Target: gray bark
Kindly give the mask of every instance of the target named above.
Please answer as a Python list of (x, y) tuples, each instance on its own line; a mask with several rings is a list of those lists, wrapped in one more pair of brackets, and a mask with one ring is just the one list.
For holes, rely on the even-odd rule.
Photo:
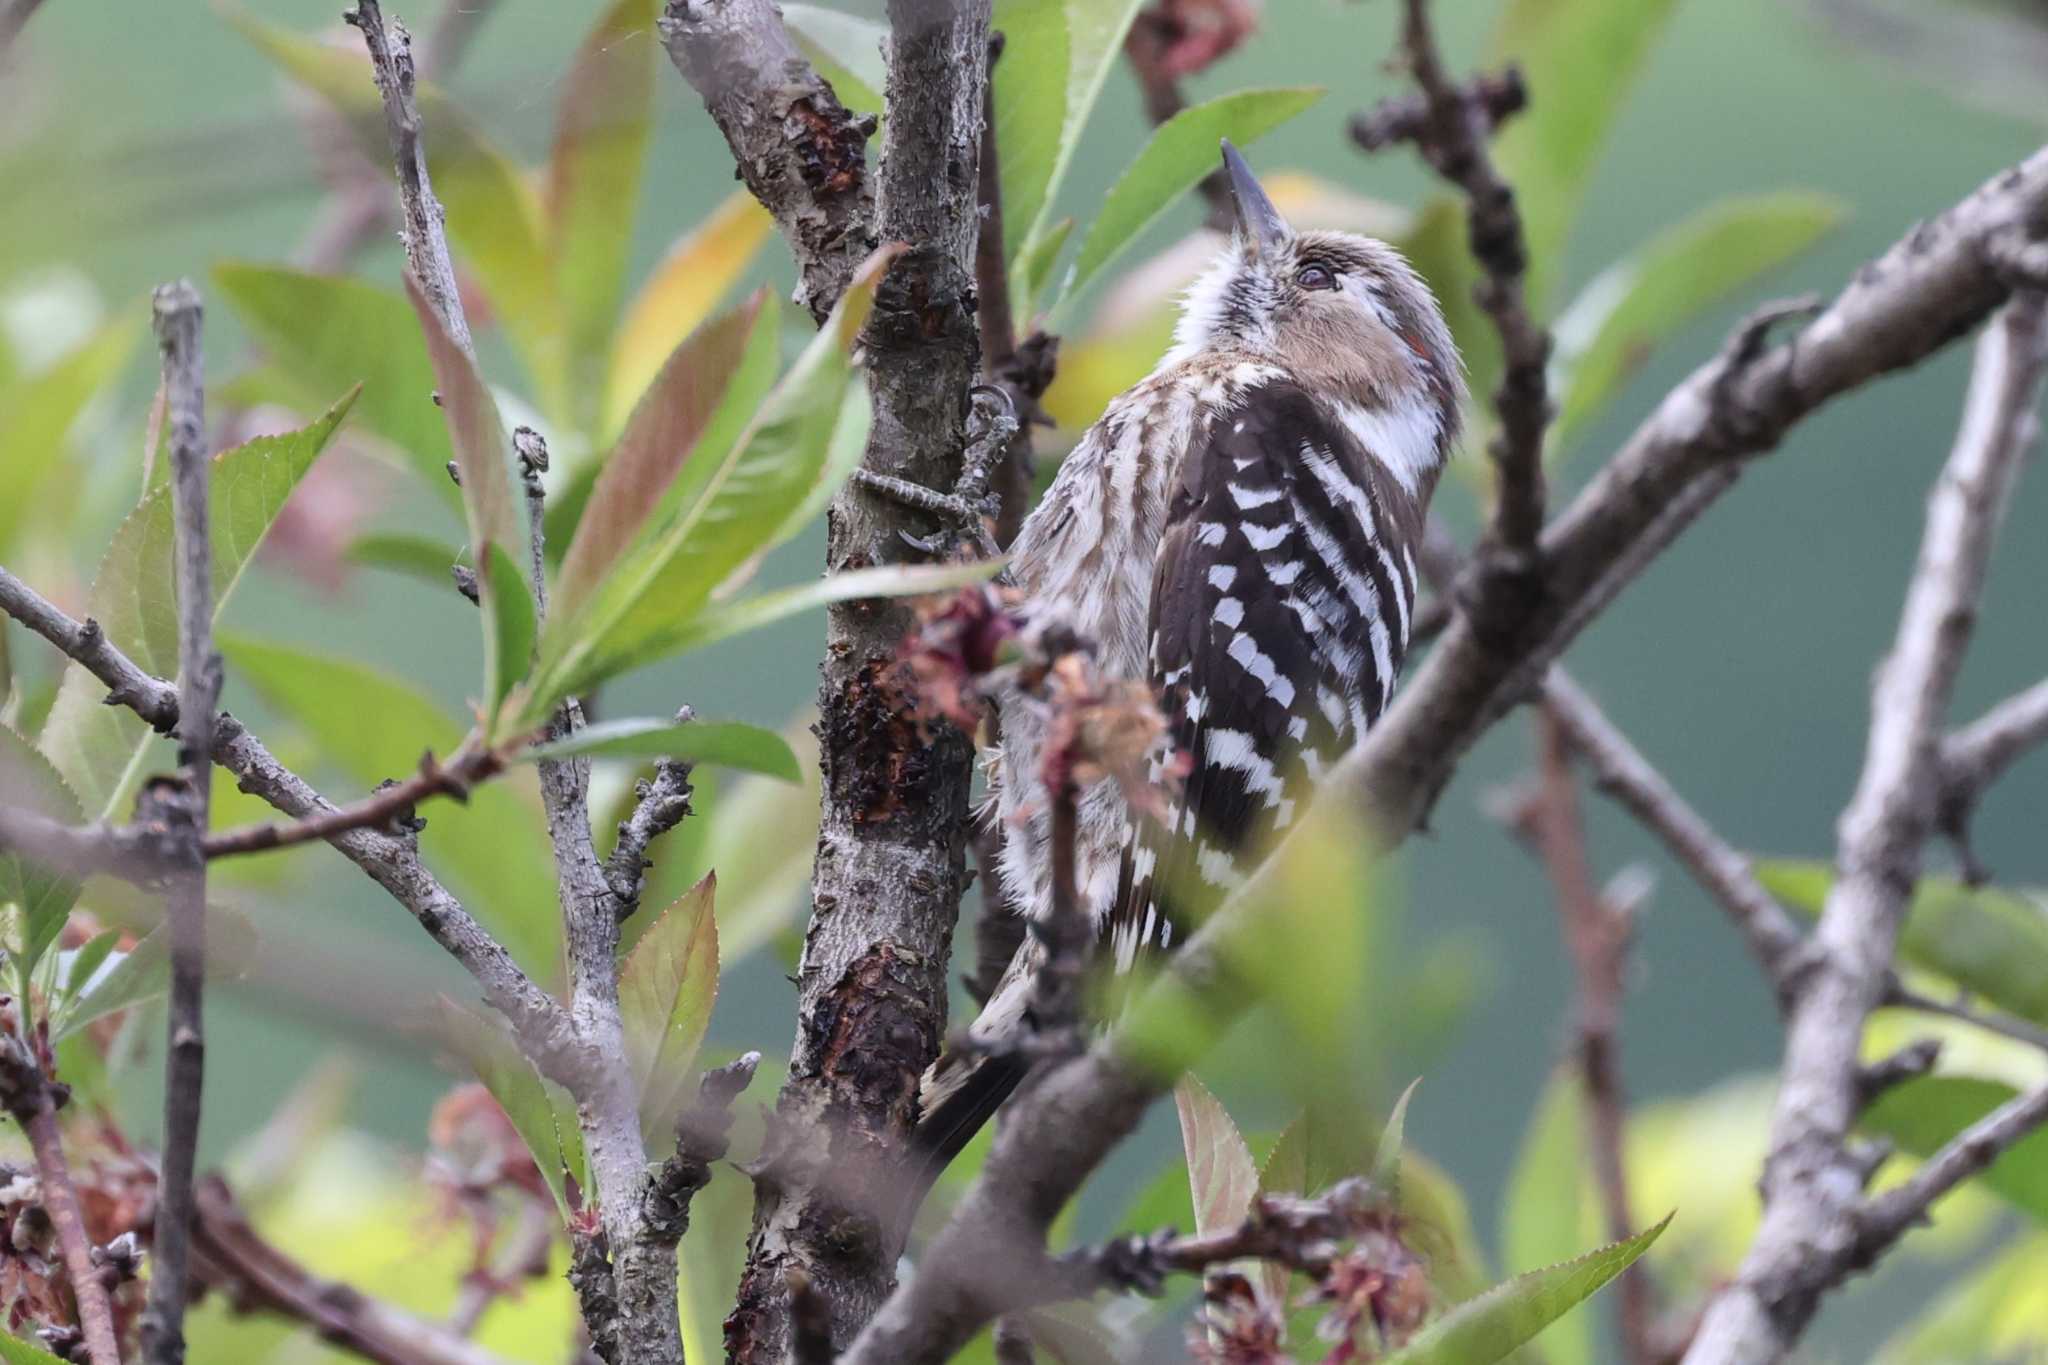
[[(894, 1265), (906, 1231), (892, 1177), (916, 1118), (919, 1077), (937, 1054), (945, 1026), (948, 960), (964, 878), (964, 837), (971, 759), (969, 741), (948, 726), (918, 719), (895, 658), (914, 621), (909, 607), (891, 601), (835, 608), (828, 621), (819, 721), (824, 782), (812, 912), (798, 978), (798, 1033), (758, 1172), (755, 1223), (726, 1346), (733, 1360), (781, 1364), (791, 1347), (788, 1275), (801, 1272), (830, 1310), (833, 1342), (849, 1341), (894, 1287)], [(880, 175), (879, 236), (910, 248), (889, 267), (862, 338), (875, 414), (863, 468), (935, 488), (950, 488), (960, 472), (971, 383), (979, 363), (973, 288), (977, 177), (990, 6), (987, 0), (893, 0), (887, 128)], [(928, 535), (940, 528), (929, 516), (850, 484), (833, 503), (828, 522), (828, 569), (837, 572), (913, 557), (900, 532)]]

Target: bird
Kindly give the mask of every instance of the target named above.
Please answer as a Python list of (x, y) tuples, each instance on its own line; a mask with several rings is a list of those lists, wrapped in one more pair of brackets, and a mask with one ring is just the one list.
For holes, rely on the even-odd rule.
[[(1012, 545), (1010, 575), (1028, 617), (1053, 620), (1093, 646), (1101, 674), (1151, 681), (1167, 726), (1155, 772), (1174, 754), (1185, 777), (1157, 820), (1135, 813), (1116, 780), (1098, 780), (1077, 795), (1074, 885), (1117, 971), (1183, 941), (1204, 913), (1246, 881), (1259, 855), (1300, 818), (1316, 785), (1387, 707), (1411, 637), (1425, 511), (1458, 436), (1466, 393), (1462, 362), (1435, 295), (1397, 248), (1360, 234), (1291, 228), (1229, 141), (1220, 150), (1237, 220), (1233, 236), (1188, 290), (1171, 347), (1148, 376), (1112, 402), (1069, 454)], [(926, 1076), (917, 1144), (941, 1168), (1020, 1081), (1026, 1065), (999, 1045), (1018, 1029), (1041, 948), (1030, 936), (969, 1032), (981, 1047), (943, 1057)], [(1048, 717), (1026, 697), (999, 697), (1000, 749), (991, 764), (1003, 891), (1023, 915), (1044, 916), (1052, 905), (1049, 801), (1037, 777)]]

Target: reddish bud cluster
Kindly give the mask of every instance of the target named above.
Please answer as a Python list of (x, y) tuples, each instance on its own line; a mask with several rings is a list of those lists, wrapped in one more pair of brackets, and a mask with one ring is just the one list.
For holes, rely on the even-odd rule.
[(1257, 30), (1263, 7), (1263, 0), (1161, 0), (1154, 12), (1158, 22), (1172, 35), (1160, 59), (1167, 74), (1176, 77), (1198, 73), (1232, 52)]
[(1019, 643), (1026, 626), (1017, 609), (1022, 594), (1016, 589), (982, 585), (961, 590), (950, 597), (929, 599), (920, 606), (920, 628), (903, 646), (902, 657), (916, 691), (919, 713), (948, 720), (971, 735), (985, 717), (995, 675), (1023, 657)]
[[(145, 1228), (154, 1203), (155, 1174), (109, 1126), (85, 1118), (67, 1126), (73, 1180), (86, 1230), (95, 1247), (98, 1273), (108, 1288), (118, 1338), (132, 1343), (146, 1291), (137, 1276), (142, 1260), (138, 1231)], [(67, 1326), (43, 1330), (46, 1325), (76, 1322), (72, 1288), (51, 1219), (44, 1205), (42, 1184), (33, 1168), (0, 1167), (0, 1305), (4, 1305), (6, 1331), (18, 1336), (31, 1324), (38, 1325), (45, 1347), (63, 1359), (84, 1358), (76, 1330)]]

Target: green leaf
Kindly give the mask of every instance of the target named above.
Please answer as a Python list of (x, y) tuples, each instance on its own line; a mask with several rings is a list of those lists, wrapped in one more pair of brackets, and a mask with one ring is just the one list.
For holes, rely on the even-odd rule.
[(1491, 1365), (1512, 1353), (1622, 1272), (1656, 1240), (1670, 1222), (1671, 1216), (1629, 1239), (1601, 1248), (1578, 1259), (1521, 1275), (1453, 1308), (1445, 1316), (1427, 1326), (1400, 1349), (1382, 1357), (1381, 1365)]
[(1004, 50), (993, 71), (993, 103), (1004, 232), (1004, 260), (1014, 259), (1039, 221), (1061, 154), (1068, 98), (1069, 36), (1066, 0), (996, 0), (991, 27), (1004, 35)]
[(808, 499), (831, 461), (845, 388), (852, 377), (852, 343), (871, 306), (882, 271), (895, 252), (886, 249), (873, 255), (790, 371), (764, 398), (730, 448), (690, 461), (673, 488), (674, 511), (656, 514), (638, 547), (618, 563), (601, 591), (574, 623), (550, 629), (538, 680), (526, 707), (529, 719), (546, 712), (561, 696), (582, 690), (646, 659), (653, 644), (687, 623), (740, 568), (775, 539), (792, 505)]
[(652, 0), (614, 0), (580, 48), (566, 76), (548, 174), (547, 229), (564, 321), (568, 415), (572, 425), (595, 438), (602, 417), (608, 355), (625, 283), (641, 177), (652, 126), (654, 5)]
[[(148, 674), (169, 679), (177, 674), (178, 632), (172, 557), (174, 536), (170, 490), (165, 486), (148, 494), (121, 524), (99, 566), (88, 599), (88, 612), (115, 645)], [(216, 624), (239, 583), (242, 573), (298, 482), (338, 428), (357, 396), (352, 389), (310, 425), (284, 435), (261, 437), (214, 457), (211, 481), (210, 513)], [(59, 693), (38, 744), (77, 795), (89, 819), (118, 819), (151, 737), (148, 727), (128, 709), (104, 705), (105, 687), (78, 664), (67, 665)]]
[[(1929, 876), (1919, 880), (1900, 937), (1900, 954), (1907, 963), (1942, 976), (2008, 1013), (2048, 1028), (2048, 976), (2039, 965), (2048, 961), (2048, 910), (2038, 892), (2020, 892), (1992, 887), (1970, 888), (1953, 879)], [(1768, 860), (1758, 863), (1757, 874), (1766, 888), (1786, 906), (1817, 918), (1833, 879), (1832, 868), (1817, 861)]]
[(1227, 138), (1243, 147), (1310, 107), (1325, 93), (1321, 87), (1246, 89), (1185, 109), (1157, 129), (1108, 194), (1082, 242), (1073, 270), (1059, 294), (1062, 299), (1076, 296), (1094, 276), (1164, 214), (1179, 196), (1190, 190), (1218, 166), (1220, 140)]
[(885, 25), (812, 4), (790, 3), (781, 6), (783, 19), (800, 50), (833, 89), (840, 102), (850, 111), (881, 116), (885, 111), (886, 66), (882, 49), (888, 33)]
[[(0, 906), (14, 905), (21, 915), (21, 947), (15, 966), (22, 979), (32, 972), (45, 950), (56, 940), (79, 893), (79, 882), (33, 864), (20, 854), (0, 851)], [(79, 802), (55, 768), (16, 731), (0, 725), (0, 805), (34, 812), (72, 826), (84, 820)]]
[(451, 568), (461, 561), (463, 553), (434, 538), (403, 533), (372, 533), (358, 538), (349, 545), (344, 555), (351, 563), (403, 573), (444, 591), (451, 586)]
[[(1143, 0), (1065, 0), (1067, 34), (1066, 114), (1062, 122), (1059, 149), (1036, 220), (1028, 223), (1024, 241), (1036, 243), (1045, 239), (1049, 214), (1111, 69), (1119, 64), (1125, 37)], [(1029, 315), (1020, 307), (1019, 316)]]
[(1962, 1362), (2023, 1362), (2040, 1360), (2048, 1350), (2048, 1303), (2039, 1290), (2048, 1283), (2048, 1234), (2017, 1239), (1959, 1282), (1944, 1290), (1931, 1307), (1892, 1338), (1877, 1357), (1878, 1365), (1958, 1365)]
[(134, 313), (123, 313), (38, 374), (0, 379), (0, 412), (7, 415), (0, 434), (0, 464), (8, 473), (8, 496), (0, 501), (0, 551), (7, 550), (34, 510), (44, 506), (37, 493), (64, 463), (68, 434), (88, 405), (121, 373), (141, 332), (141, 323)]
[(787, 728), (784, 738), (798, 755), (802, 784), (794, 786), (779, 780), (750, 776), (720, 789), (708, 803), (700, 866), (717, 871), (724, 886), (717, 905), (721, 951), (726, 962), (734, 964), (791, 929), (808, 909), (808, 890), (819, 812), (819, 773), (817, 741), (810, 728), (813, 717), (808, 713)]
[(580, 1189), (589, 1189), (582, 1143), (573, 1100), (535, 1071), (506, 1030), (495, 1020), (443, 997), (438, 1000), (442, 1036), (448, 1047), (468, 1065), (498, 1103), (527, 1146), (555, 1198), (565, 1224), (572, 1218), (566, 1183), (572, 1178)]
[[(1959, 1133), (2021, 1093), (2001, 1081), (1954, 1075), (1933, 1075), (1914, 1078), (1884, 1092), (1860, 1117), (1859, 1127), (1893, 1140), (1902, 1150), (1922, 1158), (1931, 1157)], [(2048, 1223), (2048, 1130), (2037, 1129), (2008, 1149), (1974, 1178), (2037, 1220)]]
[(164, 993), (169, 988), (170, 966), (166, 932), (161, 927), (144, 936), (130, 951), (113, 956), (93, 977), (77, 982), (52, 1031), (53, 1042), (73, 1035), (94, 1021)]
[[(528, 530), (518, 510), (520, 494), (515, 487), (510, 443), (493, 398), (471, 357), (448, 333), (415, 280), (407, 276), (407, 291), (426, 341), (458, 469), (470, 534), (471, 562), (480, 567), (479, 586), (485, 628), (484, 696), (487, 740), (498, 738), (498, 706), (531, 665), (525, 652), (507, 653), (508, 647), (532, 640), (534, 609), (525, 575), (516, 568), (531, 554)], [(508, 558), (514, 567), (509, 575), (494, 556)]]
[(618, 432), (675, 349), (703, 323), (746, 270), (773, 231), (773, 219), (745, 189), (739, 189), (674, 243), (637, 294), (613, 341), (604, 427), (607, 442)]
[(772, 383), (779, 341), (778, 312), (768, 308), (765, 289), (737, 309), (699, 327), (678, 344), (637, 403), (616, 446), (602, 464), (564, 559), (550, 609), (566, 631), (614, 566), (666, 509), (679, 478), (693, 459), (709, 467), (730, 447)]
[(518, 756), (527, 761), (581, 755), (593, 757), (666, 757), (759, 773), (792, 783), (803, 780), (797, 760), (787, 741), (772, 730), (736, 722), (672, 722), (646, 718), (592, 723), (566, 738), (534, 746)]
[(1846, 205), (1835, 197), (1802, 190), (1721, 200), (1689, 216), (1595, 278), (1556, 322), (1557, 366), (1564, 376), (1551, 449), (1560, 450), (1607, 402), (1661, 340), (1717, 300), (1809, 246), (1844, 217)]
[(315, 275), (287, 268), (227, 262), (214, 266), (213, 281), (268, 356), (272, 366), (301, 394), (329, 391), (336, 380), (360, 381), (363, 393), (353, 414), (360, 425), (395, 448), (434, 495), (454, 507), (460, 496), (445, 469), (452, 456), (446, 425), (431, 399), (436, 385), (434, 372), (412, 311), (402, 296), (355, 279)]
[(643, 1133), (650, 1145), (673, 1141), (675, 1126), (695, 1080), (694, 1063), (708, 1027), (718, 988), (719, 952), (715, 912), (716, 876), (711, 874), (665, 910), (634, 947), (620, 970), (620, 1001), (628, 1060), (637, 1084)]
[[(363, 789), (413, 772), (425, 751), (445, 756), (460, 745), (467, 727), (413, 685), (349, 657), (316, 653), (230, 634), (220, 641), (233, 674), (249, 683), (267, 703), (312, 736), (320, 752)], [(476, 916), (536, 980), (550, 981), (560, 974), (554, 873), (540, 811), (530, 795), (508, 776), (477, 786), (464, 803), (437, 801), (420, 808), (428, 824), (419, 837), (423, 857), (452, 881)]]
[(1246, 1219), (1259, 1188), (1259, 1172), (1242, 1134), (1219, 1100), (1191, 1073), (1183, 1076), (1174, 1089), (1198, 1235), (1235, 1227)]
[(1382, 1131), (1372, 1164), (1371, 1179), (1375, 1185), (1391, 1192), (1398, 1191), (1405, 1140), (1405, 1122), (1408, 1106), (1420, 1082), (1420, 1078), (1410, 1083), (1397, 1100)]
[[(488, 590), (483, 597), (492, 607), (493, 651), (506, 674), (522, 674), (531, 664), (538, 631), (535, 603), (531, 593), (531, 570), (520, 568), (504, 545), (493, 543), (488, 546), (485, 579)], [(497, 695), (509, 689), (508, 683)]]
[(888, 565), (844, 572), (794, 587), (764, 592), (727, 602), (715, 602), (689, 619), (655, 632), (619, 662), (619, 672), (662, 657), (704, 647), (733, 636), (760, 629), (800, 613), (836, 603), (872, 598), (925, 596), (990, 580), (1003, 569), (1006, 560), (990, 560), (966, 564)]
[[(433, 84), (420, 81), (416, 91), (425, 153), (433, 188), (445, 209), (449, 236), (519, 343), (550, 406), (562, 386), (559, 312), (544, 235), (540, 204), (517, 166)], [(230, 8), (226, 20), (288, 75), (318, 95), (342, 115), (363, 154), (387, 175), (395, 174), (382, 104), (360, 43), (338, 48)]]
[(17, 1338), (0, 1333), (0, 1360), (9, 1365), (64, 1365), (60, 1358)]
[(1070, 216), (1061, 219), (1027, 241), (1018, 253), (1012, 286), (1014, 297), (1013, 310), (1016, 316), (1029, 317), (1033, 315), (1033, 302), (1050, 277), (1053, 268), (1075, 225), (1075, 220)]
[[(1566, 1063), (1555, 1068), (1532, 1114), (1504, 1196), (1500, 1248), (1509, 1268), (1533, 1268), (1564, 1260), (1598, 1234), (1590, 1204), (1586, 1175), (1582, 1077), (1577, 1068)], [(1593, 1324), (1583, 1317), (1564, 1318), (1542, 1336), (1543, 1353), (1551, 1365), (1590, 1365), (1594, 1361)]]
[(1521, 66), (1530, 95), (1529, 107), (1503, 127), (1495, 143), (1495, 161), (1516, 192), (1528, 249), (1528, 288), (1532, 304), (1539, 307), (1555, 279), (1565, 240), (1612, 128), (1674, 8), (1673, 0), (1511, 0), (1496, 24), (1489, 67), (1511, 60)]

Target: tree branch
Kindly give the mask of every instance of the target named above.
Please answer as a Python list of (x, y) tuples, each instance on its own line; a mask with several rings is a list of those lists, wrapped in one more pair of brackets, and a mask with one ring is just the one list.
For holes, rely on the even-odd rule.
[(1398, 838), (1422, 818), (1466, 749), (1501, 715), (1519, 701), (1581, 628), (1735, 480), (1745, 460), (1772, 448), (1795, 423), (1846, 391), (1923, 359), (1988, 316), (2010, 291), (2004, 276), (1983, 257), (1986, 244), (2014, 233), (2048, 234), (2048, 148), (1915, 230), (1857, 276), (1794, 340), (1772, 348), (1755, 325), (1740, 328), (1722, 353), (1680, 383), (1543, 534), (1544, 593), (1512, 638), (1490, 635), (1464, 615), (1454, 620), (1357, 751), (1332, 773), (1366, 797), (1388, 838)]
[(225, 1294), (237, 1311), (260, 1310), (300, 1323), (324, 1341), (379, 1365), (502, 1365), (500, 1358), (437, 1324), (416, 1317), (346, 1285), (321, 1280), (262, 1237), (247, 1221), (224, 1182), (211, 1176), (198, 1185), (193, 1253), (199, 1280)]
[(129, 707), (159, 733), (170, 734), (178, 723), (178, 689), (147, 673), (128, 660), (91, 618), (78, 623), (0, 566), (0, 609), (81, 665), (109, 688), (108, 703)]
[[(1590, 1162), (1607, 1221), (1610, 1240), (1623, 1240), (1634, 1234), (1625, 1159), (1626, 1098), (1622, 1086), (1619, 1041), (1627, 952), (1633, 932), (1634, 904), (1602, 891), (1594, 883), (1586, 845), (1586, 833), (1569, 759), (1567, 723), (1548, 705), (1536, 708), (1540, 771), (1525, 799), (1516, 803), (1511, 825), (1536, 851), (1552, 883), (1565, 942), (1574, 965), (1577, 988), (1575, 1052), (1582, 1077)], [(1617, 1307), (1619, 1334), (1625, 1361), (1648, 1365), (1656, 1359), (1650, 1282), (1640, 1265), (1623, 1273)]]
[[(828, 613), (819, 720), (823, 790), (811, 914), (798, 973), (798, 1026), (789, 1069), (757, 1168), (754, 1228), (725, 1344), (738, 1365), (781, 1365), (791, 1346), (788, 1275), (800, 1271), (830, 1307), (834, 1343), (845, 1344), (889, 1293), (907, 1225), (897, 1179), (916, 1117), (919, 1080), (944, 1037), (950, 943), (961, 900), (971, 756), (969, 742), (951, 724), (923, 722), (900, 678), (898, 651), (915, 619), (907, 604), (836, 606)], [(953, 488), (961, 472), (971, 388), (979, 359), (972, 273), (990, 0), (890, 0), (888, 109), (878, 193), (880, 237), (909, 245), (888, 267), (861, 338), (874, 416), (862, 468), (929, 488)], [(906, 559), (905, 533), (927, 535), (945, 523), (854, 482), (839, 492), (828, 515), (827, 565), (831, 572)], [(727, 126), (746, 173), (748, 150)], [(670, 32), (680, 11), (701, 8), (671, 1)]]
[(1600, 788), (1654, 834), (1732, 919), (1782, 1001), (1788, 1000), (1803, 938), (1792, 919), (1755, 877), (1750, 860), (1716, 833), (1699, 814), (1684, 801), (1561, 667), (1552, 667), (1544, 686), (1544, 702), (1572, 745), (1592, 768)]
[(40, 6), (43, 0), (0, 0), (0, 57), (4, 57), (10, 50), (15, 40)]
[(71, 826), (29, 810), (0, 806), (0, 850), (16, 850), (38, 862), (77, 879), (103, 873), (141, 884), (157, 884), (179, 861), (180, 845), (163, 826), (139, 823), (119, 827), (101, 825)]
[(344, 13), (344, 19), (362, 32), (383, 104), (390, 135), (404, 223), (403, 237), (410, 271), (451, 336), (466, 353), (474, 349), (460, 299), (459, 287), (445, 237), (445, 214), (431, 186), (414, 95), (416, 75), (409, 31), (396, 20), (387, 29), (378, 0), (357, 0), (354, 8)]
[[(334, 832), (326, 840), (388, 892), (477, 980), (485, 1000), (506, 1017), (546, 1075), (565, 1085), (589, 1066), (586, 1050), (575, 1040), (567, 1011), (531, 981), (508, 954), (434, 877), (419, 858), (416, 835), (357, 828)], [(110, 700), (128, 706), (153, 724), (169, 730), (178, 724), (178, 699), (175, 689), (140, 670), (92, 622), (77, 622), (0, 568), (0, 610), (28, 626), (111, 688)], [(238, 789), (261, 798), (286, 815), (300, 819), (331, 816), (339, 810), (275, 758), (255, 736), (225, 712), (216, 719), (213, 760), (238, 778)]]
[(0, 1035), (0, 1104), (18, 1121), (28, 1138), (36, 1163), (45, 1207), (55, 1228), (91, 1365), (121, 1365), (117, 1333), (107, 1289), (92, 1255), (94, 1248), (84, 1221), (77, 1191), (66, 1162), (57, 1115), (60, 1091), (50, 1082), (24, 1042), (10, 1034)]
[(1998, 704), (1974, 722), (1952, 733), (1942, 744), (1940, 759), (1938, 825), (1961, 849), (1966, 871), (1974, 883), (1986, 879), (1972, 852), (1968, 836), (1970, 819), (1985, 793), (2020, 756), (2048, 741), (2048, 680), (2044, 680)]
[(184, 1358), (183, 1326), (196, 1154), (201, 1115), (204, 1061), (203, 1004), (207, 880), (201, 843), (209, 822), (215, 711), (221, 684), (221, 664), (213, 645), (212, 545), (209, 528), (210, 456), (205, 437), (200, 299), (189, 283), (160, 286), (154, 297), (155, 326), (162, 355), (174, 517), (174, 542), (180, 649), (178, 736), (181, 766), (178, 790), (161, 801), (177, 856), (167, 899), (172, 977), (168, 1012), (164, 1120), (148, 1304), (142, 1319), (143, 1352), (150, 1365), (180, 1365)]
[(410, 778), (384, 784), (373, 795), (349, 806), (290, 823), (259, 823), (208, 835), (200, 846), (206, 860), (298, 846), (307, 842), (325, 841), (353, 829), (366, 828), (390, 833), (393, 827), (410, 819), (417, 803), (435, 796), (447, 796), (462, 802), (476, 785), (504, 770), (504, 758), (498, 753), (484, 746), (464, 746), (443, 766), (429, 753), (422, 756), (419, 770)]
[(1933, 1203), (1965, 1180), (1985, 1169), (2000, 1155), (2048, 1121), (2048, 1085), (2017, 1095), (1956, 1136), (1903, 1182), (1868, 1201), (1856, 1217), (1859, 1246), (1852, 1260), (1857, 1267), (1869, 1264), (1910, 1228), (1926, 1222)]
[[(645, 854), (654, 841), (674, 828), (691, 813), (691, 764), (682, 760), (662, 759), (656, 765), (653, 777), (637, 784), (635, 809), (617, 826), (617, 839), (604, 867), (605, 880), (617, 902), (617, 914), (623, 920), (639, 905), (646, 869), (651, 865)], [(687, 706), (676, 714), (678, 723), (693, 718)]]
[[(2048, 354), (2048, 303), (2038, 294), (2018, 295), (1980, 339), (1959, 433), (1930, 501), (1918, 563), (1905, 596), (1895, 643), (1876, 676), (1864, 768), (1841, 819), (1836, 871), (1814, 939), (1816, 966), (1798, 985), (1789, 1018), (1784, 1068), (1762, 1183), (1765, 1215), (1735, 1282), (1712, 1303), (1687, 1358), (1688, 1365), (1777, 1361), (1797, 1342), (1826, 1292), (1872, 1259), (1912, 1218), (1901, 1205), (1861, 1205), (1859, 1193), (1867, 1170), (1848, 1138), (1861, 1106), (1858, 1055), (1867, 1015), (1884, 997), (1901, 922), (1936, 815), (1940, 727), (1972, 628), (1993, 539), (2025, 448)], [(1930, 1163), (1929, 1199), (1987, 1161), (1995, 1146), (2048, 1113), (2039, 1094), (2000, 1111), (1997, 1126), (1978, 1125), (1964, 1154)]]
[(795, 297), (821, 323), (879, 241), (874, 228), (874, 198), (865, 169), (865, 143), (876, 127), (872, 118), (852, 115), (792, 42), (771, 0), (668, 0), (658, 26), (672, 63), (697, 91), (727, 141), (747, 189), (770, 212), (794, 254), (801, 279)]
[(1543, 436), (1550, 416), (1545, 374), (1552, 339), (1531, 314), (1523, 285), (1528, 255), (1513, 191), (1494, 166), (1486, 148), (1491, 129), (1527, 101), (1517, 73), (1478, 78), (1468, 89), (1450, 79), (1439, 53), (1426, 0), (1406, 0), (1400, 52), (1421, 93), (1421, 105), (1406, 97), (1353, 121), (1352, 134), (1368, 152), (1397, 137), (1413, 141), (1431, 167), (1462, 190), (1468, 201), (1467, 224), (1471, 253), (1485, 275), (1474, 296), (1492, 322), (1503, 347), (1503, 374), (1493, 400), (1501, 426), (1488, 447), (1497, 473), (1496, 497), (1488, 543), (1479, 549), (1477, 567), (1497, 580), (1487, 593), (1491, 604), (1510, 591), (1502, 576), (1528, 580), (1537, 570), (1545, 502), (1542, 459)]
[(1960, 1001), (1943, 1001), (1922, 994), (1905, 986), (1894, 977), (1888, 984), (1881, 1003), (1888, 1006), (1943, 1016), (2048, 1051), (2048, 1030), (2029, 1022), (2000, 1013), (1987, 1012), (1972, 1008)]

